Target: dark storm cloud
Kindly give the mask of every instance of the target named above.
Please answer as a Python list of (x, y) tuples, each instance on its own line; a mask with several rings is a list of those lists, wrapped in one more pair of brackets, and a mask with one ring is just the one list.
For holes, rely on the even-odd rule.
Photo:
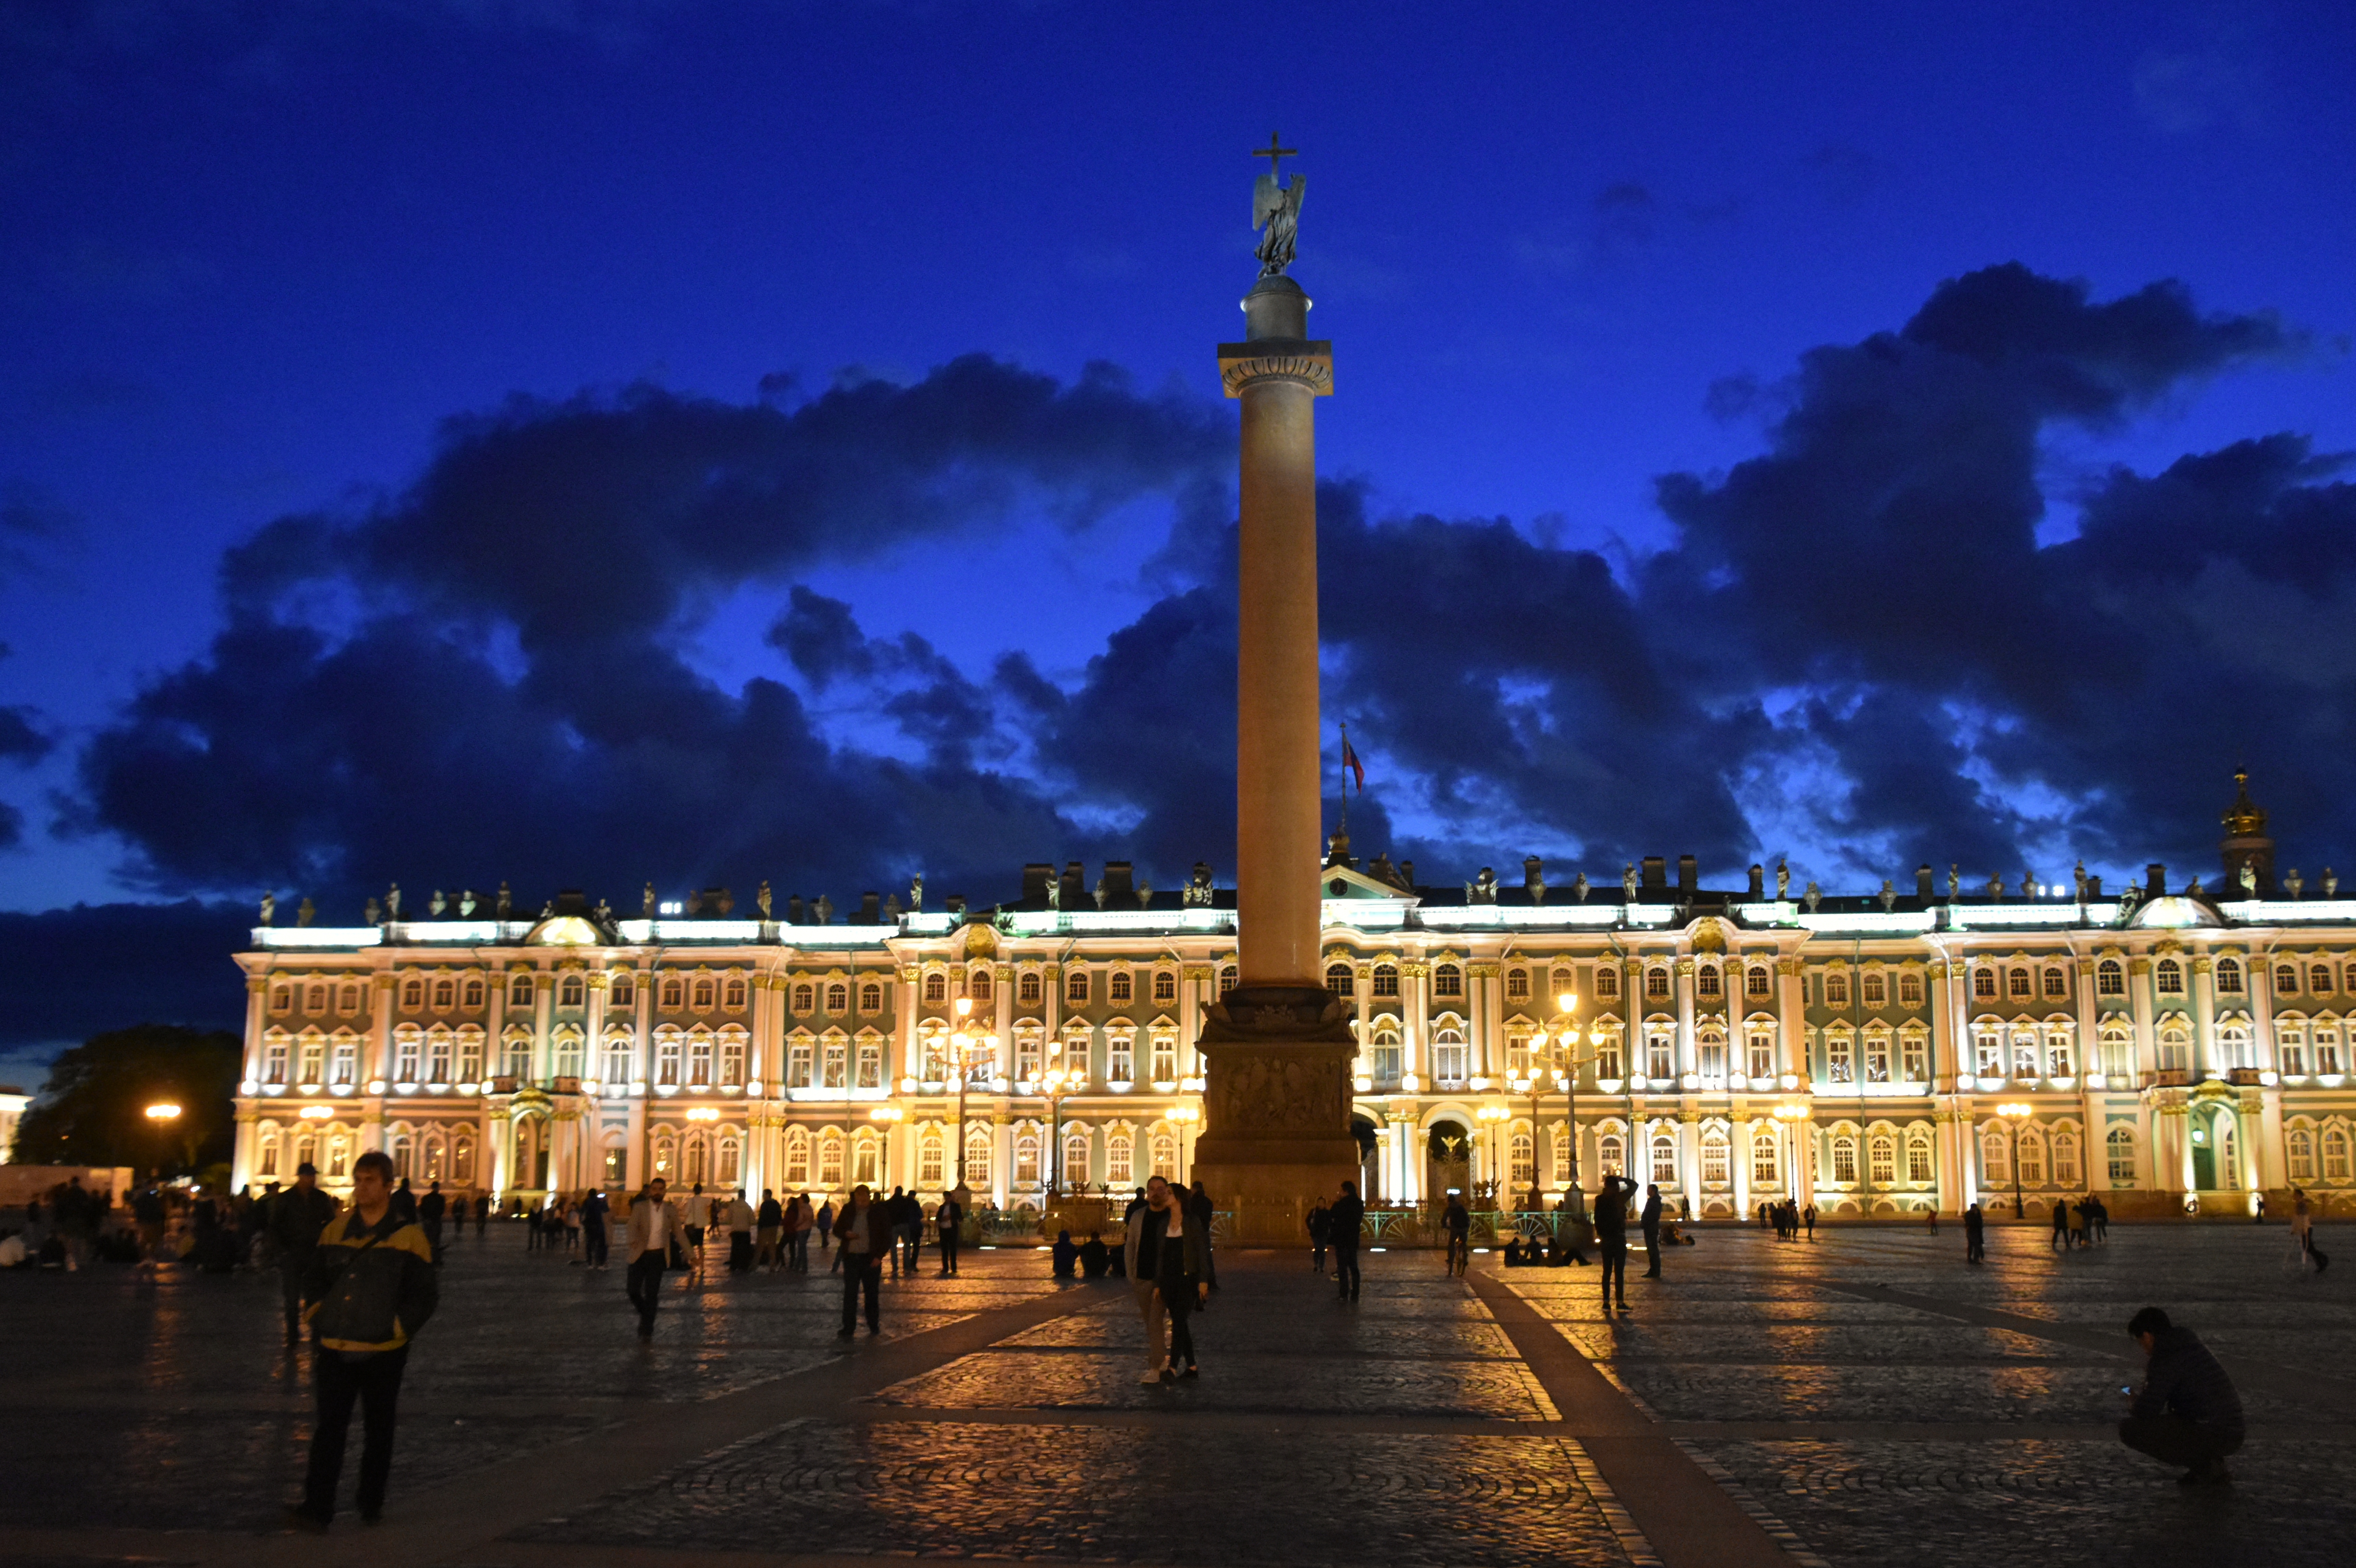
[(1209, 470), (1232, 462), (1225, 410), (1134, 391), (1103, 366), (1066, 384), (973, 356), (906, 386), (850, 379), (797, 407), (730, 404), (637, 389), (619, 398), (516, 403), (491, 417), (452, 421), (442, 451), (412, 490), (362, 518), (282, 518), (224, 560), (229, 624), (205, 656), (150, 682), (80, 757), (81, 793), (68, 827), (119, 834), (134, 850), (129, 874), (157, 889), (315, 888), (348, 905), (386, 880), (487, 888), (505, 877), (529, 895), (583, 881), (618, 899), (648, 877), (665, 885), (789, 876), (837, 898), (922, 866), (1004, 868), (1079, 838), (1033, 780), (987, 771), (992, 699), (918, 637), (870, 643), (834, 601), (795, 593), (772, 638), (817, 688), (845, 676), (886, 683), (877, 706), (925, 751), (916, 763), (831, 744), (789, 686), (761, 678), (727, 692), (689, 667), (676, 645), (712, 597), (824, 562), (855, 561), (913, 538), (950, 536), (1020, 508), (1077, 526), (1141, 496), (1197, 494)]
[(80, 1040), (95, 1031), (141, 1021), (232, 1029), (242, 1027), (244, 995), (241, 974), (227, 956), (244, 943), (252, 911), (234, 905), (188, 901), (171, 904), (118, 903), (29, 912), (0, 912), (0, 991), (10, 1002), (0, 1013), (0, 1051)]
[[(462, 420), (417, 485), (365, 517), (284, 518), (224, 563), (229, 624), (206, 656), (152, 681), (82, 754), (73, 827), (119, 835), (159, 891), (317, 887), (348, 904), (396, 877), (411, 889), (583, 884), (626, 902), (641, 880), (849, 895), (925, 869), (933, 887), (1001, 899), (1024, 859), (1125, 854), (1166, 887), (1199, 859), (1232, 874), (1235, 534), (1218, 502), (1232, 467), (1232, 417), (1218, 406), (1141, 395), (1104, 368), (1066, 385), (971, 357), (906, 387), (852, 380), (790, 407), (779, 388), (744, 406), (641, 389)], [(1320, 492), (1327, 725), (1349, 719), (1376, 773), (1351, 821), (1359, 851), (1414, 855), (1435, 883), (1538, 849), (1607, 878), (1640, 854), (1694, 852), (1720, 875), (1797, 836), (1842, 880), (1904, 876), (1918, 860), (2017, 877), (2029, 846), (2067, 840), (2092, 859), (2211, 858), (2222, 778), (2244, 755), (2307, 837), (2356, 848), (2356, 819), (2307, 763), (2345, 752), (2356, 706), (2356, 507), (2333, 460), (2278, 436), (2093, 485), (2074, 539), (2040, 547), (2044, 444), (2055, 429), (2110, 429), (2200, 378), (2300, 347), (2267, 316), (2206, 315), (2174, 283), (2099, 302), (2083, 287), (2005, 265), (1942, 284), (1903, 328), (1806, 354), (1791, 382), (1745, 398), (1771, 413), (1764, 451), (1719, 478), (1670, 475), (1658, 488), (1677, 542), (1634, 564), (1538, 540), (1502, 520), (1376, 517), (1352, 485)], [(978, 679), (914, 634), (869, 637), (848, 606), (795, 580), (916, 539), (948, 540), (1022, 510), (1084, 522), (1145, 496), (1172, 504), (1176, 524), (1140, 577), (1167, 591), (1066, 683), (1012, 650)], [(680, 652), (704, 606), (754, 583), (781, 594), (768, 640), (795, 677), (718, 687)]]

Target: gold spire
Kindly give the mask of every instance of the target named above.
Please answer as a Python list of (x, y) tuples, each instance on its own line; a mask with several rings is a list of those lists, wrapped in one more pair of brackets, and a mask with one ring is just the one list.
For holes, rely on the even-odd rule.
[(2239, 837), (2255, 837), (2264, 835), (2268, 815), (2250, 799), (2246, 785), (2248, 775), (2245, 767), (2236, 770), (2237, 796), (2233, 804), (2222, 816), (2222, 821), (2229, 836)]

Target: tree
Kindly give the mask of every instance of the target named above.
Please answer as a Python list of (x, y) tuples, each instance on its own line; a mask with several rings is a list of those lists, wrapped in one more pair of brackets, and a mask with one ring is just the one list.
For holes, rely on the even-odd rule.
[[(237, 1035), (173, 1025), (146, 1024), (95, 1035), (56, 1059), (45, 1092), (18, 1123), (13, 1156), (20, 1163), (190, 1170), (230, 1156), (234, 1094), (242, 1053)], [(177, 1104), (181, 1114), (167, 1124), (146, 1116), (147, 1106), (161, 1103)]]

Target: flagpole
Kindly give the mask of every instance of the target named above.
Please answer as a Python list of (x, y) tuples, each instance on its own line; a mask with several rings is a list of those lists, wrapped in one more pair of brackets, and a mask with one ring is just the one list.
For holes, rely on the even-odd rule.
[(1346, 837), (1347, 827), (1347, 804), (1349, 794), (1349, 784), (1347, 728), (1345, 720), (1340, 727), (1343, 744), (1341, 771), (1338, 782), (1340, 788), (1340, 815), (1339, 830)]

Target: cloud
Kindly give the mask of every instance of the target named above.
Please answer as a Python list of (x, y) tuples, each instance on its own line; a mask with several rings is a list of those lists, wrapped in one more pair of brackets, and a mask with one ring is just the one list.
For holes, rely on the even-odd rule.
[[(417, 484), (362, 515), (282, 517), (223, 562), (224, 627), (204, 656), (154, 677), (80, 752), (69, 829), (119, 837), (133, 878), (160, 893), (315, 890), (342, 919), (383, 884), (605, 892), (759, 880), (841, 903), (923, 869), (932, 888), (1004, 899), (1026, 859), (1126, 856), (1166, 887), (1199, 859), (1231, 875), (1235, 652), (1232, 416), (1221, 405), (1141, 392), (1102, 366), (1068, 383), (974, 357), (904, 385), (851, 377), (803, 401), (783, 382), (744, 405), (639, 389), (457, 419)], [(2085, 486), (2074, 539), (2040, 547), (2054, 432), (2115, 430), (2206, 378), (2302, 353), (2304, 339), (2265, 314), (2206, 314), (2173, 282), (2109, 298), (2013, 264), (1944, 282), (1902, 326), (1809, 351), (1784, 382), (1740, 397), (1764, 421), (1761, 451), (1721, 475), (1665, 475), (1657, 491), (1674, 543), (1636, 561), (1560, 546), (1501, 518), (1382, 516), (1363, 484), (1320, 488), (1325, 732), (1347, 719), (1375, 787), (1351, 806), (1357, 848), (1416, 858), (1428, 882), (1537, 853), (1604, 879), (1641, 854), (1696, 852), (1718, 876), (1785, 849), (1828, 886), (1960, 860), (1972, 879), (2081, 853), (2097, 866), (2211, 857), (2222, 779), (2247, 759), (2281, 816), (2331, 856), (2356, 857), (2356, 816), (2306, 763), (2345, 750), (2356, 704), (2356, 507), (2338, 458), (2279, 433)], [(851, 606), (805, 580), (1041, 516), (1069, 530), (1144, 500), (1170, 510), (1171, 537), (1136, 572), (1161, 595), (1076, 673), (1044, 673), (1007, 615), (1003, 654), (971, 672), (917, 634), (869, 635)], [(775, 669), (721, 686), (684, 652), (712, 603), (774, 592), (765, 635)], [(1030, 603), (1014, 583), (976, 583), (981, 598)]]
[(0, 992), (11, 999), (0, 1019), (0, 1052), (79, 1042), (93, 1032), (140, 1021), (233, 1029), (243, 1027), (244, 992), (241, 975), (228, 955), (243, 944), (253, 912), (235, 905), (188, 901), (174, 903), (110, 903), (35, 912), (0, 912)]

